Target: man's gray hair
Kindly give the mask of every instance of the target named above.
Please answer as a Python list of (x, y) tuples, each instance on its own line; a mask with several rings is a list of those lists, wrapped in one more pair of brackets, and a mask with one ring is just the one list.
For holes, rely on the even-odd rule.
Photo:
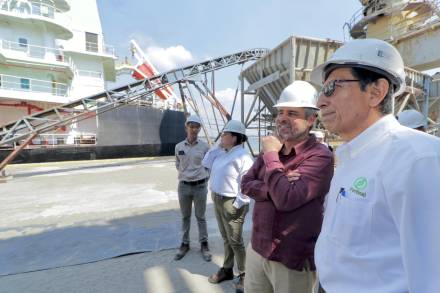
[(305, 118), (307, 119), (312, 116), (315, 115), (317, 115), (317, 112), (320, 111), (312, 108), (305, 108)]

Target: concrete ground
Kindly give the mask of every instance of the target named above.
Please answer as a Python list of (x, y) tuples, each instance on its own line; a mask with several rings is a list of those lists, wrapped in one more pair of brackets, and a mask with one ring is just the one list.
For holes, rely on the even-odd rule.
[(149, 293), (158, 292), (162, 293), (175, 292), (189, 293), (204, 292), (218, 293), (235, 292), (232, 281), (226, 281), (220, 284), (210, 284), (207, 279), (210, 274), (218, 270), (222, 263), (223, 257), (223, 250), (220, 238), (216, 237), (210, 241), (213, 258), (211, 262), (205, 262), (194, 244), (190, 252), (180, 261), (172, 260), (177, 249), (171, 249), (154, 252), (137, 254), (104, 260), (96, 262), (29, 273), (0, 277), (0, 292), (26, 292), (43, 293), (56, 292), (71, 293), (76, 292), (89, 293)]
[[(202, 259), (197, 241), (197, 227), (193, 216), (191, 232), (191, 250), (180, 262), (173, 259), (180, 241), (180, 222), (176, 190), (177, 184), (177, 175), (172, 157), (155, 159), (147, 158), (20, 165), (10, 165), (6, 170), (13, 178), (0, 185), (1, 194), (0, 201), (0, 251), (0, 292), (128, 292), (235, 292), (232, 280), (218, 285), (210, 284), (207, 280), (208, 276), (218, 270), (223, 261), (223, 245), (212, 209), (212, 202), (208, 199), (207, 216), (210, 246), (213, 254), (212, 262), (206, 262)], [(249, 239), (251, 215), (248, 214), (244, 234), (246, 245)]]

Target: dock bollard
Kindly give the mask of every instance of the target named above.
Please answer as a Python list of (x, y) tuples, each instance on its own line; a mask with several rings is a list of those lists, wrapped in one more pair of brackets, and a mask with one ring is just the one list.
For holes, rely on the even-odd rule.
[(12, 179), (12, 176), (7, 174), (5, 169), (3, 169), (2, 171), (1, 169), (0, 176), (0, 183), (6, 183), (6, 181)]

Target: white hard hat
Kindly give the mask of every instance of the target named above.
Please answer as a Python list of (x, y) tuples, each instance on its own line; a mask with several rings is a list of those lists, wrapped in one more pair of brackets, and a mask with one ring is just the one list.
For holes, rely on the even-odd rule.
[(199, 117), (199, 116), (193, 114), (189, 116), (186, 120), (185, 125), (189, 123), (189, 122), (193, 122), (197, 123), (201, 125), (202, 123), (200, 118)]
[(223, 130), (223, 132), (232, 132), (241, 134), (246, 135), (246, 129), (244, 125), (244, 124), (239, 121), (235, 120), (230, 120), (225, 126)]
[(383, 75), (388, 78), (390, 82), (394, 85), (394, 96), (400, 95), (405, 89), (405, 77), (404, 64), (401, 55), (394, 46), (384, 41), (377, 39), (356, 39), (345, 44), (334, 52), (331, 58), (314, 69), (311, 74), (311, 81), (317, 85), (321, 85), (326, 77), (325, 75), (333, 68), (342, 67), (353, 67), (364, 68)]
[(323, 132), (318, 130), (313, 130), (315, 131), (310, 131), (310, 134), (315, 134), (313, 135), (317, 138), (324, 138), (324, 134)]
[(398, 114), (398, 120), (401, 125), (411, 128), (415, 129), (424, 126), (426, 120), (424, 116), (419, 112), (415, 110), (411, 109), (412, 110), (405, 110)]
[(286, 107), (292, 107), (311, 108), (316, 110), (320, 109), (316, 107), (317, 97), (317, 92), (315, 88), (309, 83), (305, 81), (300, 80), (296, 80), (291, 84), (284, 89), (281, 94), (277, 104), (274, 105), (275, 108)]

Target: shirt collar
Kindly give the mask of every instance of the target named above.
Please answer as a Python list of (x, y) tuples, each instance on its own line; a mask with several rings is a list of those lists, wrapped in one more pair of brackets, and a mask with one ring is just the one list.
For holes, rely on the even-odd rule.
[[(316, 139), (314, 135), (310, 135), (307, 139), (295, 145), (294, 144), (293, 150), (295, 155), (297, 155), (303, 152), (316, 142)], [(279, 153), (282, 154), (281, 150)], [(291, 152), (289, 155), (291, 155), (292, 151)]]
[(231, 153), (235, 151), (240, 148), (243, 148), (243, 146), (244, 145), (241, 144), (237, 145), (231, 148), (227, 153)]
[[(190, 144), (187, 138), (185, 140), (185, 144), (188, 145), (192, 145), (191, 142)], [(199, 143), (199, 139), (198, 137), (195, 141), (194, 145)]]
[(337, 157), (344, 158), (354, 158), (369, 147), (373, 145), (378, 143), (381, 137), (382, 137), (391, 130), (400, 125), (393, 115), (389, 114), (384, 116), (370, 126), (350, 141), (341, 145), (341, 146), (337, 148), (336, 153)]

